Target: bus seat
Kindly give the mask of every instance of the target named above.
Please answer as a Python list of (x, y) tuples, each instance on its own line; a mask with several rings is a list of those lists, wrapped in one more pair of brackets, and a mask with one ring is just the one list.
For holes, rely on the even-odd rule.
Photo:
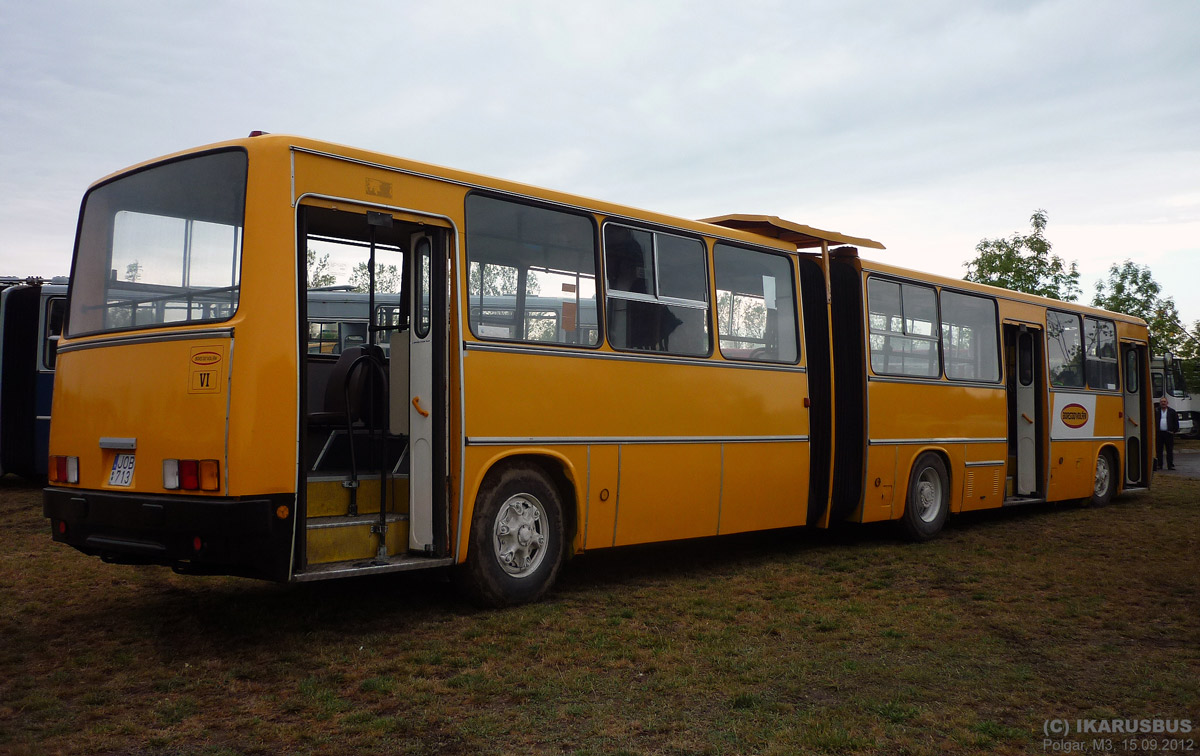
[(368, 347), (357, 346), (344, 349), (335, 364), (325, 388), (322, 411), (308, 413), (309, 427), (344, 427), (349, 419), (349, 423), (367, 422), (367, 409), (373, 405), (374, 427), (382, 427), (382, 422), (386, 415), (386, 397), (383, 387), (375, 382), (375, 397), (372, 403), (367, 396), (367, 386), (371, 379), (369, 366), (361, 365), (354, 371), (349, 388), (349, 407), (347, 403), (346, 380), (354, 361), (368, 352)]
[(390, 432), (394, 435), (409, 435), (409, 345), (409, 329), (392, 331), (389, 342), (390, 360), (389, 394), (396, 399), (390, 402), (390, 415), (389, 420)]

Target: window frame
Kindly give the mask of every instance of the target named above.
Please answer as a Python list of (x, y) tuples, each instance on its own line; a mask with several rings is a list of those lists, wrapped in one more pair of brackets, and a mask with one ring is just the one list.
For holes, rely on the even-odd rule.
[(991, 303), (993, 311), (994, 341), (996, 346), (995, 353), (995, 365), (997, 369), (997, 377), (991, 380), (981, 379), (956, 378), (951, 376), (946, 368), (946, 345), (941, 343), (942, 374), (947, 381), (958, 383), (997, 384), (1003, 383), (1005, 374), (1001, 351), (999, 304), (995, 297), (950, 287), (938, 287), (937, 307), (939, 322), (939, 340), (942, 340), (942, 326), (945, 322), (942, 294), (947, 293), (979, 299)]
[[(241, 294), (247, 210), (251, 195), (250, 182), (251, 165), (249, 151), (243, 147), (234, 146), (195, 151), (146, 164), (110, 177), (88, 188), (81, 202), (72, 254), (69, 281), (78, 282), (79, 247), (83, 237), (85, 213), (89, 199), (97, 191), (119, 181), (148, 171), (186, 161), (228, 153), (240, 153), (245, 161), (242, 182), (243, 200), (241, 210), (241, 225), (234, 228), (240, 229), (240, 244), (237, 256), (237, 302), (231, 309), (228, 316), (223, 318), (211, 318), (132, 325), (115, 328), (102, 328), (72, 332), (71, 315), (75, 306), (75, 298), (79, 289), (78, 285), (69, 286), (67, 297), (67, 308), (63, 324), (62, 338), (74, 339), (104, 334), (122, 334), (135, 331), (180, 328), (199, 325), (205, 328), (229, 322), (237, 316), (242, 302)], [(112, 261), (112, 233), (116, 213), (109, 223), (108, 264)]]
[[(941, 320), (940, 289), (935, 284), (917, 281), (889, 275), (869, 272), (864, 289), (864, 315), (866, 322), (866, 340), (867, 362), (871, 374), (876, 376), (926, 382), (931, 381), (941, 381), (945, 373), (941, 337)], [(930, 290), (934, 296), (934, 313), (936, 320), (932, 325), (932, 336), (911, 335), (905, 332), (898, 333), (889, 330), (883, 331), (870, 327), (871, 306), (870, 283), (874, 280), (895, 284), (900, 287), (900, 316), (903, 329), (905, 327), (903, 286), (907, 285)], [(872, 335), (891, 336), (932, 342), (937, 350), (937, 373), (930, 375), (887, 372), (877, 371), (871, 358), (873, 351), (870, 341)]]
[[(1047, 306), (1045, 310), (1046, 372), (1047, 386), (1050, 391), (1067, 390), (1084, 390), (1088, 388), (1086, 377), (1086, 368), (1083, 314)], [(1078, 360), (1079, 384), (1055, 384), (1051, 375), (1052, 362), (1049, 345), (1051, 337), (1050, 330), (1050, 314), (1075, 318), (1079, 326), (1079, 356)]]
[[(1117, 336), (1116, 322), (1112, 319), (1094, 316), (1083, 315), (1083, 330), (1081, 334), (1084, 360), (1084, 380), (1088, 389), (1103, 392), (1118, 392), (1122, 391), (1121, 368), (1121, 362), (1119, 358), (1119, 342)], [(1087, 334), (1089, 321), (1093, 324), (1093, 328), (1098, 328), (1100, 324), (1107, 324), (1111, 330), (1114, 356), (1110, 358), (1100, 357), (1089, 357), (1087, 349)], [(1089, 363), (1111, 363), (1115, 380), (1115, 386), (1111, 388), (1104, 386), (1092, 386), (1089, 378)]]
[[(562, 205), (525, 196), (509, 194), (492, 190), (471, 189), (463, 198), (462, 251), (464, 260), (463, 273), (468, 278), (464, 294), (465, 301), (460, 306), (465, 307), (466, 332), (480, 342), (525, 346), (532, 349), (551, 348), (600, 350), (606, 339), (606, 331), (603, 312), (603, 280), (604, 273), (600, 230), (595, 214), (577, 207)], [(472, 298), (469, 279), (472, 262), (468, 204), (472, 197), (480, 197), (507, 203), (557, 212), (586, 219), (591, 227), (592, 256), (594, 267), (596, 298), (596, 324), (597, 337), (595, 344), (508, 338), (477, 333), (471, 316)], [(577, 323), (582, 323), (581, 312), (576, 312)]]
[[(800, 314), (803, 306), (794, 255), (778, 250), (771, 250), (738, 244), (723, 240), (714, 240), (711, 249), (712, 263), (713, 313), (714, 327), (713, 331), (715, 348), (724, 360), (755, 365), (768, 365), (793, 366), (805, 364), (805, 340), (802, 333), (803, 327)], [(717, 293), (716, 263), (717, 245), (739, 250), (759, 253), (782, 258), (788, 266), (791, 285), (792, 319), (796, 349), (796, 357), (793, 361), (756, 359), (726, 355), (720, 346), (720, 321), (716, 299)]]
[[(67, 293), (55, 294), (45, 297), (42, 311), (40, 315), (42, 319), (40, 325), (40, 348), (41, 352), (37, 371), (44, 373), (57, 371), (57, 346), (64, 333), (68, 310)], [(53, 333), (51, 328), (53, 308), (57, 305), (62, 308), (58, 334)]]
[[(601, 341), (608, 344), (612, 350), (626, 354), (687, 359), (708, 359), (712, 357), (716, 348), (713, 299), (714, 278), (710, 259), (711, 247), (707, 238), (701, 235), (686, 233), (678, 229), (658, 227), (621, 218), (607, 217), (599, 225), (601, 269), (598, 278), (603, 280), (603, 305), (604, 321), (608, 319), (608, 302), (610, 298), (704, 311), (708, 328), (708, 343), (706, 352), (687, 353), (637, 349), (615, 346), (611, 341), (606, 327), (601, 334)], [(651, 234), (654, 294), (650, 294), (610, 288), (608, 284), (608, 252), (606, 232), (610, 225)], [(657, 239), (658, 235), (669, 236), (700, 243), (704, 272), (706, 301), (659, 296), (659, 263)]]

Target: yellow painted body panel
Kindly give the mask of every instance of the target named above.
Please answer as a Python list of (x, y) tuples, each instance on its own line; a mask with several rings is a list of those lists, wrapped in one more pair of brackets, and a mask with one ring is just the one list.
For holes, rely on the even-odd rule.
[(894, 506), (903, 507), (905, 492), (897, 489), (895, 484), (897, 473), (897, 445), (874, 445), (868, 447), (864, 494), (861, 522), (871, 522), (892, 519)]
[(590, 445), (588, 449), (588, 469), (587, 502), (580, 530), (586, 535), (582, 542), (582, 548), (599, 548), (613, 545), (619, 487), (619, 447), (615, 445)]
[(805, 442), (793, 443), (747, 444), (725, 444), (723, 448), (719, 534), (804, 525), (806, 520), (809, 470), (809, 444)]
[[(497, 457), (479, 452), (473, 441), (537, 439), (560, 455), (584, 454), (571, 463), (576, 479), (586, 480), (587, 448), (591, 448), (591, 484), (577, 486), (578, 529), (576, 549), (693, 537), (752, 529), (751, 523), (778, 523), (764, 528), (803, 524), (808, 490), (807, 443), (796, 440), (809, 434), (806, 374), (797, 370), (764, 370), (696, 364), (636, 361), (605, 351), (608, 359), (587, 355), (518, 354), (473, 350), (465, 355), (468, 461), (474, 485), (468, 487), (464, 519), (469, 523), (479, 479)], [(753, 496), (762, 511), (750, 511), (741, 492), (730, 494), (730, 519), (717, 518), (723, 496), (722, 471), (733, 480), (757, 480)], [(793, 440), (742, 444), (737, 439), (767, 436)], [(676, 439), (699, 439), (690, 443), (651, 443)], [(599, 498), (603, 489), (610, 491), (606, 502)], [(526, 447), (525, 453), (539, 454), (538, 449)], [(555, 446), (554, 440), (573, 442)]]
[(631, 444), (621, 448), (621, 488), (618, 499), (614, 545), (624, 545), (713, 535), (717, 532), (721, 465), (719, 445), (709, 444)]
[[(231, 339), (226, 338), (140, 343), (64, 352), (58, 357), (51, 452), (80, 457), (80, 488), (167, 493), (163, 486), (162, 459), (215, 459), (221, 462), (222, 489), (226, 471), (225, 422), (229, 392), (228, 371)], [(203, 370), (220, 375), (212, 379), (217, 391), (190, 391), (196, 370), (191, 354), (198, 350), (223, 354), (220, 362), (207, 364)], [(132, 484), (126, 488), (107, 485), (116, 453), (135, 453), (135, 466)], [(137, 443), (135, 451), (101, 449), (101, 438), (131, 439)], [(200, 492), (171, 491), (175, 494), (206, 495)]]

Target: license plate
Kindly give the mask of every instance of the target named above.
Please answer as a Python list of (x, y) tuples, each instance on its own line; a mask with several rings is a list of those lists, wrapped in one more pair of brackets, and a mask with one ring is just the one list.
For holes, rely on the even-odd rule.
[(135, 454), (117, 454), (115, 458), (109, 480), (109, 485), (127, 487), (131, 485), (135, 462)]

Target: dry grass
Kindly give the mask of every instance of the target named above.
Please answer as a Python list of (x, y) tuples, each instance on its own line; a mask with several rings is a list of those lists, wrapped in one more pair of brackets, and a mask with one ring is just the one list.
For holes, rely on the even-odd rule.
[(884, 528), (850, 528), (832, 533), (792, 531), (596, 553), (568, 564), (557, 591), (544, 604), (482, 613), (466, 608), (436, 576), (404, 576), (282, 587), (239, 579), (178, 577), (163, 569), (110, 566), (50, 542), (36, 489), (0, 478), (0, 752), (16, 754), (679, 753), (1040, 753), (1042, 720), (1052, 717), (1200, 717), (1200, 482), (1175, 479), (1104, 508), (1036, 507), (961, 517), (939, 540), (922, 546), (900, 543)]

